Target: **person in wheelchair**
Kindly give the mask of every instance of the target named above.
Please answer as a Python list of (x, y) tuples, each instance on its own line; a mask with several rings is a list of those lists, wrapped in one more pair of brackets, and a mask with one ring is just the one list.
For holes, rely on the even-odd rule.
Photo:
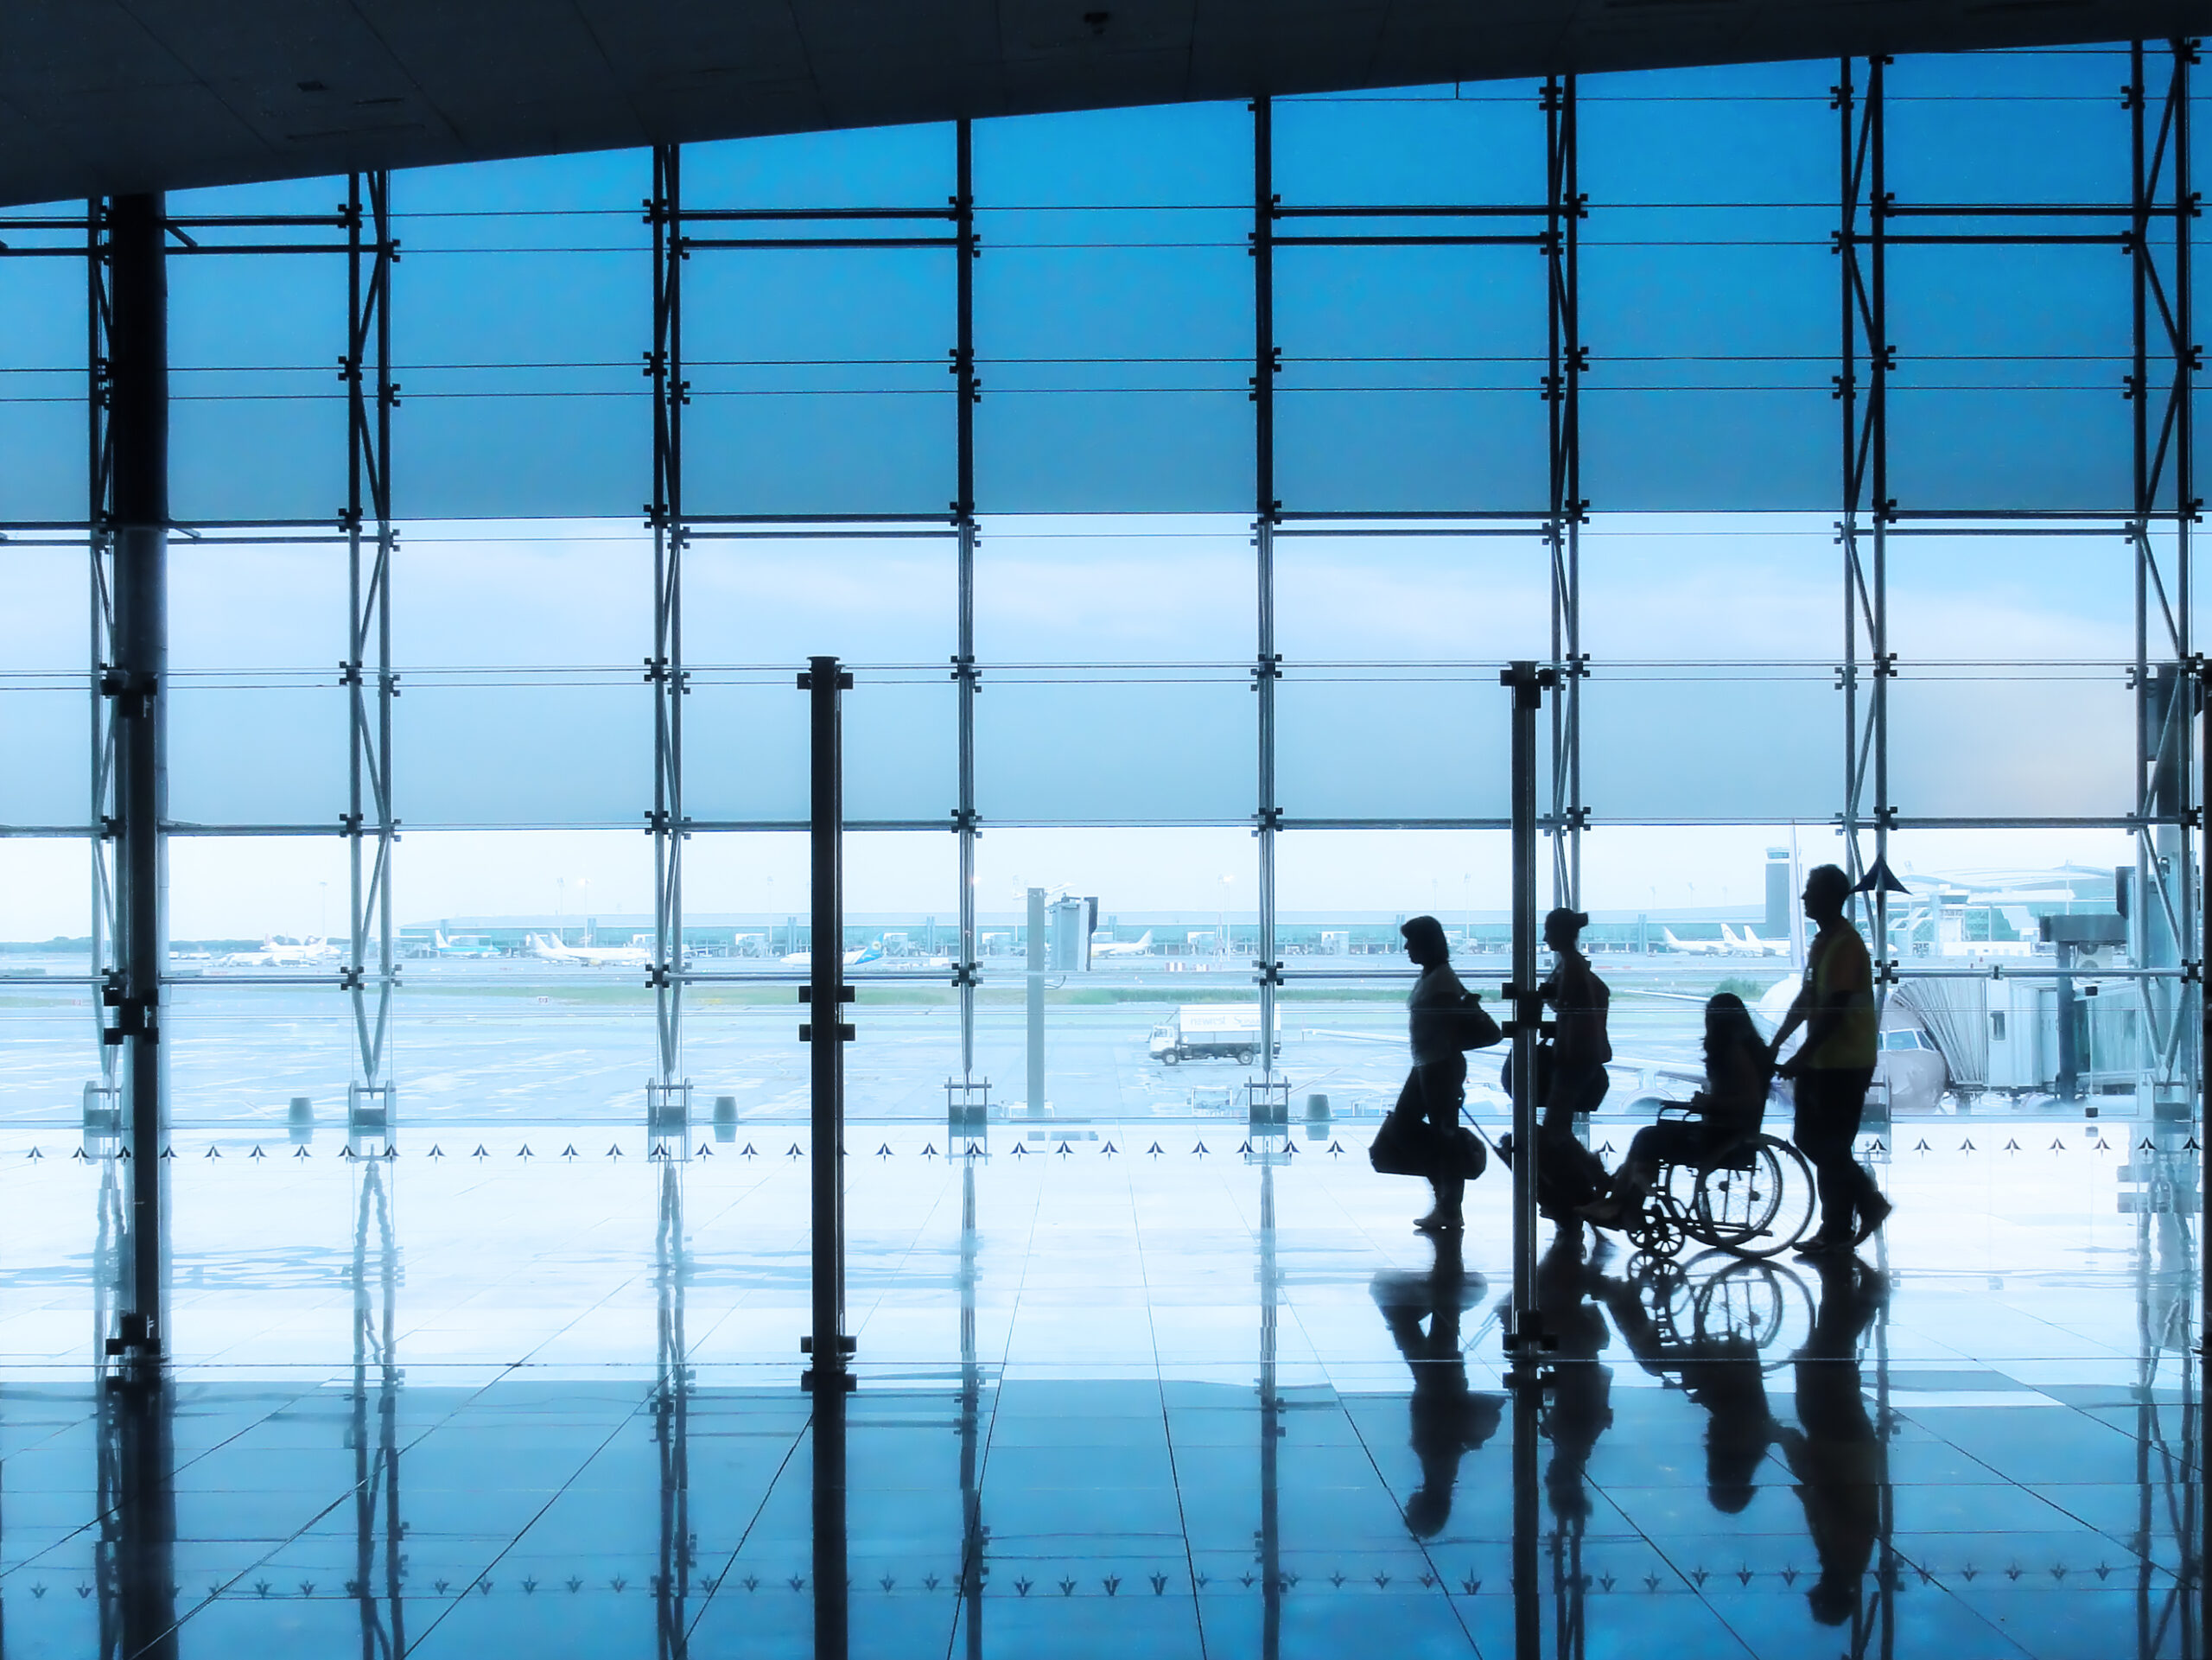
[(1662, 1120), (1637, 1132), (1607, 1194), (1581, 1208), (1580, 1215), (1601, 1226), (1619, 1226), (1638, 1218), (1663, 1166), (1677, 1164), (1702, 1168), (1722, 1163), (1759, 1136), (1773, 1071), (1771, 1056), (1741, 998), (1725, 991), (1713, 996), (1706, 1005), (1704, 1044), (1707, 1087), (1692, 1097), (1689, 1116)]

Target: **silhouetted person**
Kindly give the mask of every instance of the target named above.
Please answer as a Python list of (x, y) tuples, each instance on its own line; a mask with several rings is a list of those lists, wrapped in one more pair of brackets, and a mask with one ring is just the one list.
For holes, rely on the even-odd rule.
[[(1581, 1208), (1603, 1196), (1609, 1180), (1601, 1159), (1574, 1135), (1575, 1116), (1594, 1111), (1608, 1091), (1606, 1065), (1612, 1056), (1606, 1027), (1610, 992), (1579, 947), (1579, 934), (1589, 919), (1585, 914), (1560, 906), (1547, 913), (1543, 941), (1558, 958), (1552, 974), (1538, 987), (1541, 997), (1557, 1010), (1554, 1038), (1535, 1051), (1535, 1084), (1539, 1118), (1538, 1206), (1541, 1213), (1568, 1231), (1579, 1231)], [(1511, 1057), (1501, 1072), (1501, 1086), (1510, 1095), (1514, 1091)], [(1516, 1151), (1510, 1135), (1500, 1143), (1501, 1154), (1510, 1163)]]
[(1596, 1360), (1611, 1339), (1605, 1317), (1586, 1296), (1594, 1275), (1586, 1262), (1580, 1228), (1561, 1228), (1538, 1264), (1535, 1290), (1544, 1332), (1557, 1340), (1550, 1356), (1556, 1379), (1541, 1424), (1554, 1451), (1543, 1478), (1550, 1510), (1561, 1523), (1581, 1523), (1592, 1509), (1586, 1486), (1586, 1465), (1597, 1441), (1613, 1421), (1610, 1400), (1611, 1370)]
[(1610, 991), (1579, 946), (1579, 935), (1588, 921), (1587, 915), (1562, 906), (1548, 912), (1543, 925), (1543, 943), (1557, 957), (1553, 972), (1539, 989), (1543, 1000), (1556, 1009), (1548, 1086), (1542, 1098), (1541, 1128), (1548, 1132), (1572, 1134), (1574, 1116), (1594, 1111), (1608, 1090), (1606, 1066), (1612, 1055), (1607, 1029)]
[(1460, 1234), (1446, 1232), (1434, 1236), (1435, 1262), (1429, 1275), (1380, 1272), (1370, 1289), (1412, 1375), (1409, 1444), (1421, 1461), (1421, 1484), (1404, 1506), (1408, 1529), (1423, 1538), (1436, 1535), (1448, 1520), (1460, 1462), (1466, 1453), (1479, 1447), (1495, 1433), (1502, 1419), (1505, 1397), (1470, 1391), (1460, 1336), (1460, 1315), (1485, 1289), (1482, 1276), (1465, 1272)]
[(1881, 1526), (1881, 1489), (1886, 1479), (1886, 1455), (1866, 1408), (1856, 1346), (1887, 1292), (1881, 1277), (1848, 1252), (1838, 1251), (1817, 1258), (1822, 1293), (1813, 1331), (1796, 1360), (1796, 1416), (1802, 1428), (1780, 1429), (1777, 1437), (1795, 1479), (1821, 1567), (1820, 1577), (1807, 1594), (1812, 1614), (1822, 1625), (1842, 1625), (1853, 1612)]
[(1774, 1441), (1777, 1429), (1769, 1404), (1758, 1348), (1748, 1333), (1732, 1331), (1707, 1332), (1701, 1323), (1687, 1339), (1669, 1342), (1650, 1314), (1637, 1287), (1624, 1279), (1604, 1278), (1599, 1288), (1615, 1328), (1644, 1368), (1656, 1377), (1677, 1376), (1688, 1398), (1709, 1414), (1706, 1434), (1708, 1499), (1716, 1510), (1731, 1514), (1741, 1512), (1757, 1493), (1756, 1474)]
[(1688, 1103), (1693, 1116), (1663, 1120), (1637, 1131), (1609, 1196), (1583, 1208), (1581, 1214), (1601, 1225), (1619, 1225), (1638, 1216), (1663, 1164), (1707, 1167), (1719, 1162), (1760, 1135), (1773, 1069), (1770, 1053), (1739, 996), (1720, 992), (1709, 1000), (1705, 1009), (1704, 1053), (1707, 1085)]
[(1853, 1154), (1867, 1091), (1876, 1063), (1877, 1021), (1870, 957), (1864, 942), (1845, 915), (1852, 887), (1847, 874), (1834, 865), (1821, 865), (1808, 873), (1802, 897), (1806, 916), (1818, 926), (1808, 950), (1804, 983), (1776, 1035), (1773, 1053), (1802, 1023), (1808, 1029), (1801, 1049), (1777, 1070), (1795, 1083), (1794, 1142), (1815, 1167), (1822, 1212), (1821, 1228), (1800, 1250), (1808, 1255), (1855, 1248), (1880, 1227), (1892, 1207)]
[[(1497, 1042), (1500, 1029), (1482, 1008), (1479, 996), (1467, 989), (1450, 966), (1448, 944), (1441, 925), (1432, 916), (1415, 916), (1401, 925), (1407, 954), (1423, 970), (1408, 999), (1411, 1069), (1395, 1110), (1427, 1123), (1440, 1159), (1456, 1139), (1467, 1070), (1464, 1050)], [(1432, 1210), (1414, 1224), (1427, 1232), (1461, 1229), (1465, 1176), (1440, 1171), (1428, 1176), (1434, 1194)]]

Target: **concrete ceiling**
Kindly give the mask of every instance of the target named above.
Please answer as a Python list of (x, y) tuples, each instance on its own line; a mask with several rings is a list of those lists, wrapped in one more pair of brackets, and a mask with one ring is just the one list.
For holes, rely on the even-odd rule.
[(2212, 20), (2209, 0), (10, 0), (0, 10), (0, 203), (22, 204), (117, 193), (834, 128), (1293, 92), (1699, 64), (2161, 37), (2198, 31)]

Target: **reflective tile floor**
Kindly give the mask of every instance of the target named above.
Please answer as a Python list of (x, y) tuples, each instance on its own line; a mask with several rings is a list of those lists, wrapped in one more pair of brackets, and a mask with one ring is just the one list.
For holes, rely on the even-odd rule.
[(382, 1161), (341, 1160), (338, 1147), (180, 1137), (174, 1150), (173, 1384), (145, 1396), (97, 1385), (95, 1349), (127, 1167), (27, 1131), (0, 1139), (0, 1647), (11, 1656), (809, 1655), (903, 1656), (1582, 1656), (2181, 1657), (2203, 1653), (2196, 1154), (2185, 1128), (1943, 1122), (1872, 1152), (1898, 1209), (1884, 1240), (1851, 1263), (1637, 1259), (1619, 1244), (1551, 1237), (1538, 1285), (1557, 1350), (1541, 1389), (1508, 1390), (1497, 1311), (1510, 1274), (1503, 1181), (1477, 1185), (1464, 1250), (1438, 1249), (1406, 1225), (1426, 1194), (1366, 1168), (1363, 1131), (1258, 1163), (1211, 1125), (995, 1129), (988, 1160), (950, 1160), (923, 1129), (855, 1129), (849, 1142), (849, 1308), (860, 1385), (839, 1413), (798, 1388), (808, 1292), (804, 1133), (784, 1129), (658, 1161), (635, 1137), (500, 1128)]

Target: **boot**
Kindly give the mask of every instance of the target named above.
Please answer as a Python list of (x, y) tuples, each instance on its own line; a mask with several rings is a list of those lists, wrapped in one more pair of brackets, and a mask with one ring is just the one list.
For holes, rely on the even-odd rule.
[(1465, 1180), (1459, 1177), (1431, 1177), (1434, 1198), (1430, 1213), (1414, 1221), (1415, 1229), (1428, 1232), (1459, 1231), (1463, 1226), (1462, 1205)]

